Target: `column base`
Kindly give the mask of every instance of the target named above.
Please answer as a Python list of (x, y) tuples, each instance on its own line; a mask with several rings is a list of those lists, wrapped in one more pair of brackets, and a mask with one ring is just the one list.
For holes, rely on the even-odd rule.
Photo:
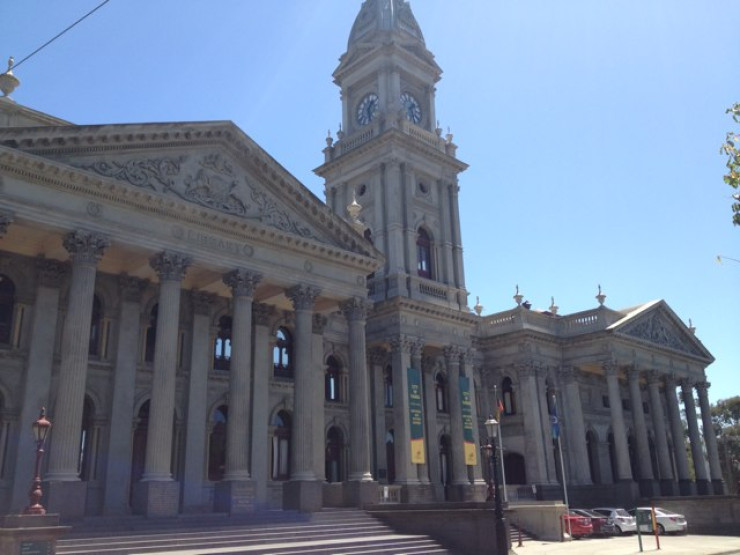
[(58, 513), (65, 521), (82, 519), (85, 515), (87, 492), (87, 482), (83, 481), (51, 481), (44, 485), (44, 490), (46, 501), (45, 505), (49, 513)]
[(614, 484), (615, 503), (614, 507), (621, 507), (634, 506), (635, 501), (639, 496), (639, 486), (634, 480), (620, 480)]
[(679, 492), (681, 496), (692, 496), (696, 495), (696, 488), (694, 482), (690, 480), (679, 480)]
[(713, 491), (711, 486), (711, 482), (705, 479), (703, 480), (696, 480), (697, 495), (711, 495)]
[(362, 508), (368, 505), (374, 505), (379, 503), (379, 490), (378, 483), (374, 481), (350, 481), (343, 484), (344, 505)]
[(679, 493), (678, 487), (678, 483), (673, 480), (664, 479), (660, 481), (660, 488), (661, 496), (677, 496)]
[(488, 487), (486, 483), (477, 483), (471, 484), (451, 484), (446, 487), (446, 500), (453, 502), (486, 502)]
[(252, 480), (230, 480), (218, 482), (215, 487), (214, 508), (214, 512), (225, 512), (231, 514), (243, 514), (250, 513), (255, 511), (256, 494), (256, 483)]
[(728, 490), (726, 484), (721, 478), (717, 480), (712, 480), (713, 489), (715, 495), (728, 495)]
[[(59, 537), (71, 529), (67, 526), (59, 526), (60, 514), (47, 514), (45, 515), (8, 515), (0, 517), (0, 553), (9, 554), (32, 553), (56, 553), (56, 544)], [(31, 543), (31, 551), (26, 551)]]
[(401, 484), (401, 502), (410, 504), (429, 503), (433, 502), (435, 498), (434, 493), (434, 487), (430, 484), (417, 484)]
[(323, 506), (322, 483), (316, 480), (310, 481), (293, 481), (292, 480), (283, 484), (283, 509), (296, 510), (303, 512), (319, 512)]
[(180, 486), (179, 482), (173, 481), (141, 481), (134, 484), (133, 495), (133, 509), (134, 513), (146, 516), (148, 518), (156, 518), (177, 516), (179, 512), (179, 500)]
[(660, 494), (660, 490), (659, 485), (657, 481), (653, 479), (642, 479), (638, 482), (641, 496), (647, 498), (652, 498), (657, 496)]

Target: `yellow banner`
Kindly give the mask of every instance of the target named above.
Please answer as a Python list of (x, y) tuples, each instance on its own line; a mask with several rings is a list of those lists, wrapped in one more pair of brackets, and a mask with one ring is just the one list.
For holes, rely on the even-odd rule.
[(411, 464), (425, 464), (425, 448), (423, 439), (411, 440)]

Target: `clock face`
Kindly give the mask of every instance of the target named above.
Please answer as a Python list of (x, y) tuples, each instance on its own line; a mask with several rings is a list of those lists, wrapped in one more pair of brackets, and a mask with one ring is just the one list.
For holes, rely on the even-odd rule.
[(359, 103), (357, 107), (356, 117), (357, 121), (360, 125), (368, 125), (375, 117), (379, 109), (379, 99), (377, 95), (373, 93), (369, 93)]
[(420, 105), (416, 98), (409, 93), (404, 92), (401, 96), (401, 103), (405, 110), (406, 119), (407, 119), (415, 124), (419, 124), (422, 118), (422, 113)]

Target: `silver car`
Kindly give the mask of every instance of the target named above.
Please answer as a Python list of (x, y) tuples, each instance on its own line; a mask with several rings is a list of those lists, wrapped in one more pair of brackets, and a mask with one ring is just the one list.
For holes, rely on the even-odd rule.
[(607, 517), (607, 523), (614, 525), (620, 534), (633, 533), (637, 531), (636, 518), (630, 515), (624, 508), (603, 507), (591, 509), (595, 512), (603, 515)]
[[(671, 533), (687, 533), (687, 522), (684, 515), (675, 513), (659, 507), (655, 507), (655, 516), (658, 534)], [(640, 524), (640, 532), (645, 532), (652, 533), (652, 526), (648, 524)], [(639, 507), (628, 512), (632, 515), (636, 515), (636, 510), (649, 512), (652, 508), (648, 507)]]

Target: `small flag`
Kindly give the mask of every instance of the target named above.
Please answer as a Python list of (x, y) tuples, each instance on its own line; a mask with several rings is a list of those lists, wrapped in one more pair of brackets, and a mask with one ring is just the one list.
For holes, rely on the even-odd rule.
[(550, 416), (551, 430), (553, 439), (558, 439), (560, 434), (560, 424), (557, 411), (556, 401), (555, 394), (552, 397), (552, 404)]
[(504, 406), (501, 400), (497, 400), (497, 420), (501, 420), (502, 413), (503, 415), (505, 411)]

